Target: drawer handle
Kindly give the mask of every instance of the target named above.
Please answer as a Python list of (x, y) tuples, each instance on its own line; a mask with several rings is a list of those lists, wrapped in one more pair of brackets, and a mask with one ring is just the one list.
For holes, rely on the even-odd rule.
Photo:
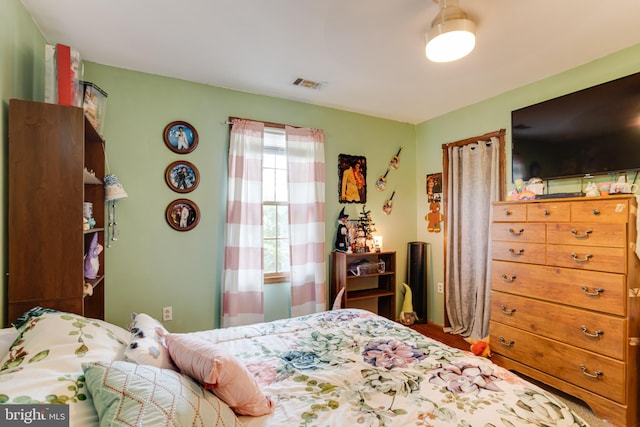
[(586, 295), (591, 296), (600, 296), (600, 294), (604, 292), (604, 289), (602, 288), (595, 288), (593, 292), (588, 291), (588, 287), (583, 285), (581, 288)]
[(581, 364), (580, 367), (581, 369), (583, 374), (588, 377), (596, 379), (604, 374), (603, 373), (602, 371), (597, 371), (593, 374), (589, 373), (587, 370), (587, 369), (584, 364)]
[(575, 262), (582, 263), (588, 263), (590, 258), (594, 257), (593, 256), (592, 254), (586, 254), (584, 258), (578, 258), (577, 254), (576, 253), (572, 253), (571, 255)]
[(592, 213), (597, 216), (600, 215), (600, 211), (597, 209), (593, 209)]
[(583, 234), (579, 234), (577, 230), (573, 229), (571, 231), (575, 238), (580, 239), (585, 239), (589, 238), (589, 235), (594, 231), (591, 229), (586, 230)]
[(516, 311), (515, 307), (509, 310), (508, 311), (505, 305), (501, 305), (501, 310), (503, 314), (511, 316)]
[(508, 210), (505, 210), (505, 214), (506, 216), (510, 216), (512, 215), (512, 211)]
[(499, 339), (500, 342), (503, 346), (508, 347), (512, 347), (515, 343), (515, 341), (514, 340), (506, 341), (503, 336), (500, 336)]
[(513, 255), (515, 256), (519, 256), (523, 254), (525, 250), (524, 249), (520, 249), (517, 251), (512, 248), (509, 248), (509, 252)]
[(543, 212), (543, 215), (546, 216), (550, 216), (550, 211), (545, 209)]
[(501, 277), (503, 280), (504, 281), (510, 283), (514, 282), (517, 276), (514, 275), (508, 276), (507, 275), (503, 273), (501, 276)]
[(594, 334), (588, 332), (588, 328), (582, 324), (581, 329), (584, 334), (585, 335), (591, 338), (598, 338), (599, 336), (604, 334), (604, 332), (602, 330), (598, 330), (593, 333)]
[(521, 229), (517, 231), (511, 228), (508, 230), (510, 234), (514, 236), (518, 236), (522, 235), (522, 233), (526, 230), (522, 229)]

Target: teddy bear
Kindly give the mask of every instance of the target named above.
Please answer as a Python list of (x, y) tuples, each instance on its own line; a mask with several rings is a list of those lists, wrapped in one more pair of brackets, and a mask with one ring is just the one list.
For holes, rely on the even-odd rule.
[(426, 216), (425, 214), (425, 219), (428, 223), (428, 232), (440, 232), (441, 228), (440, 227), (440, 223), (443, 219), (443, 215), (440, 212), (440, 202), (431, 202), (429, 206), (430, 211)]
[(156, 367), (175, 370), (176, 369), (170, 356), (165, 341), (165, 336), (169, 333), (156, 319), (144, 313), (131, 313), (132, 320), (128, 327), (131, 334), (130, 341), (124, 353), (125, 360), (140, 364), (151, 365)]

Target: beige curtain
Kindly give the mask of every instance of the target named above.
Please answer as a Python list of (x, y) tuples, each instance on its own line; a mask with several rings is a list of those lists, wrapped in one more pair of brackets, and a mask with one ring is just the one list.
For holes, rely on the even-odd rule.
[(504, 132), (501, 131), (488, 137), (462, 143), (453, 143), (442, 147), (446, 149), (445, 182), (445, 214), (446, 242), (445, 265), (445, 305), (448, 321), (445, 331), (476, 339), (487, 336), (489, 332), (490, 298), (490, 243), (491, 205), (492, 201), (499, 200), (504, 190)]

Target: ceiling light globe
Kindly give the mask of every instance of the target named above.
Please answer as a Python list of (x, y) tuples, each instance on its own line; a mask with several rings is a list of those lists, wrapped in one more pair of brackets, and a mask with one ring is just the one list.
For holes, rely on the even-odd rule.
[(469, 54), (475, 48), (475, 24), (471, 21), (467, 19), (457, 19), (435, 24), (427, 35), (426, 55), (428, 59), (434, 62), (448, 62), (457, 60)]

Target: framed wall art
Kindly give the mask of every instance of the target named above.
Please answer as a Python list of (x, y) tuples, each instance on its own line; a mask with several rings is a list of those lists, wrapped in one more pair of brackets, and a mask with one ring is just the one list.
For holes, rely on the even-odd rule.
[(195, 128), (188, 123), (183, 121), (174, 121), (167, 125), (164, 130), (164, 139), (165, 143), (170, 150), (177, 153), (182, 154), (190, 153), (197, 147), (198, 141), (198, 134)]
[(362, 156), (356, 156), (340, 154), (338, 158), (339, 192), (339, 203), (366, 203), (367, 194), (366, 177), (366, 171), (367, 167), (366, 158)]
[(196, 167), (189, 162), (183, 161), (177, 161), (170, 164), (165, 171), (165, 180), (168, 186), (174, 191), (181, 193), (187, 193), (192, 191), (199, 185), (199, 173)]
[(198, 206), (193, 201), (186, 199), (178, 199), (173, 201), (167, 206), (166, 213), (166, 219), (169, 225), (174, 229), (178, 231), (188, 231), (194, 228), (198, 224), (200, 217), (200, 212)]

